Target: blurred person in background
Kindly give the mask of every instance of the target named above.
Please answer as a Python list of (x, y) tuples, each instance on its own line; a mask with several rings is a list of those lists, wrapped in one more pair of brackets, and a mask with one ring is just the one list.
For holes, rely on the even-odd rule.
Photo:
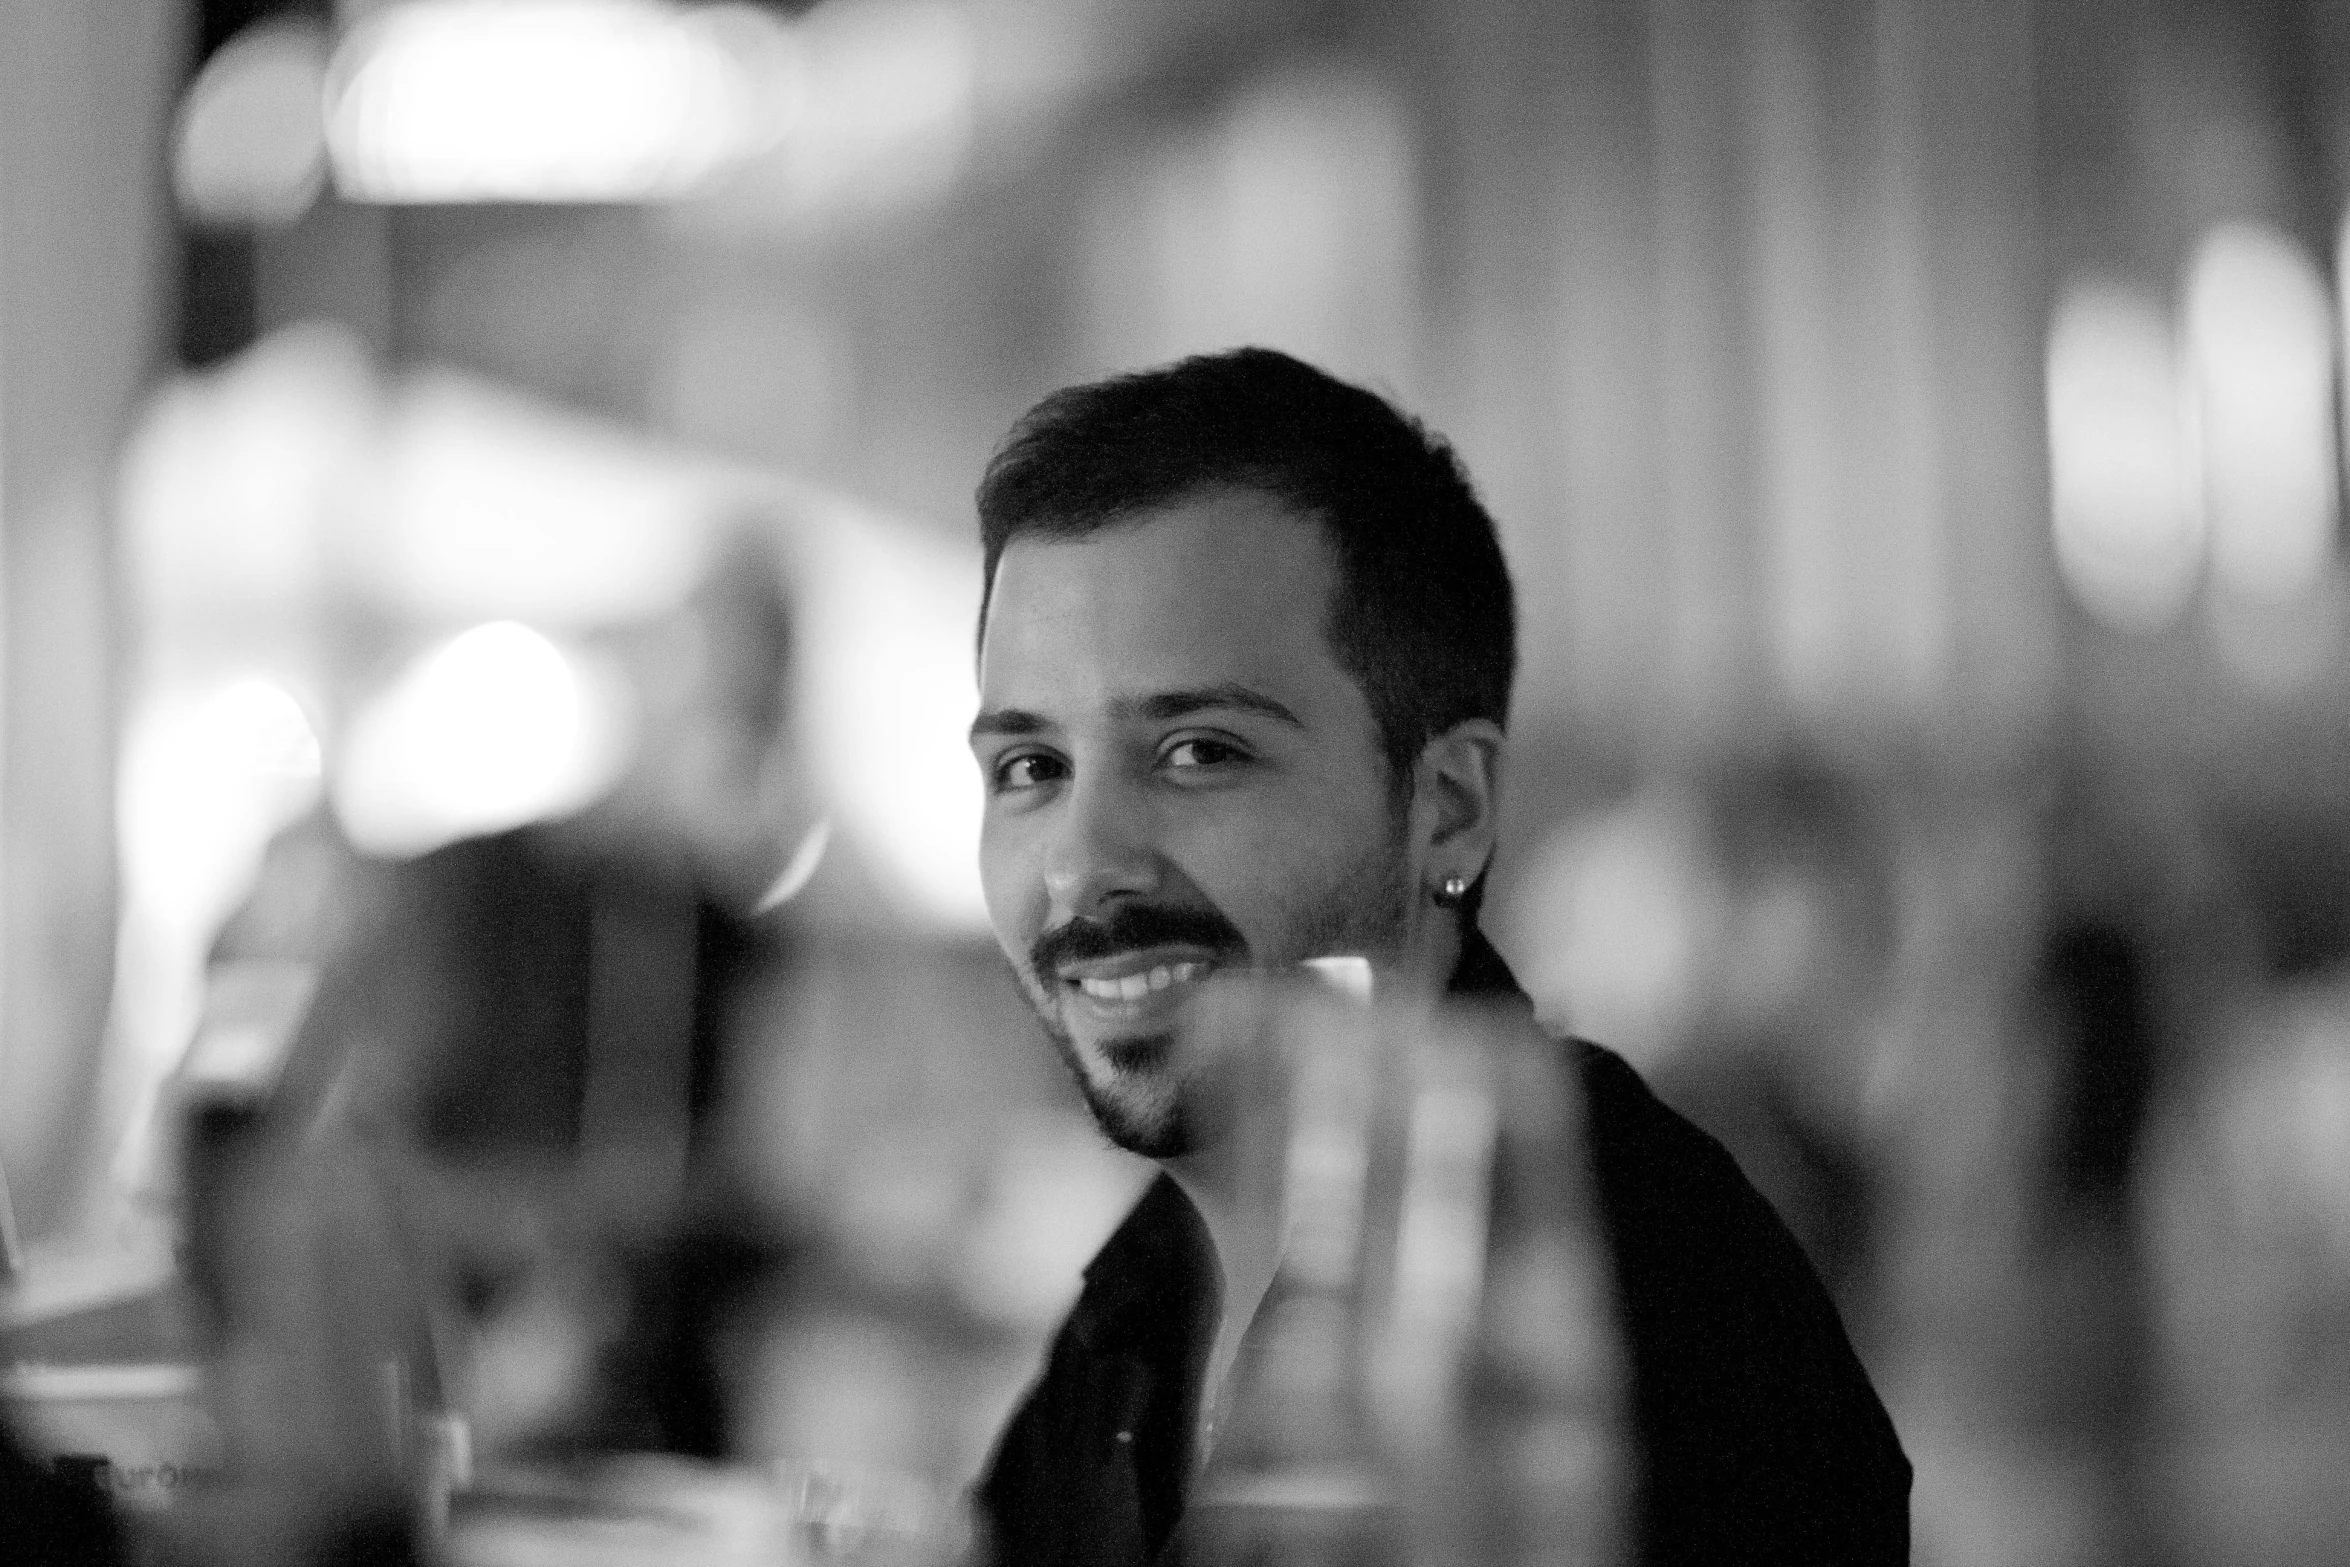
[(1790, 1227), (1831, 1290), (1849, 1313), (1868, 1269), (1876, 1192), (1884, 1173), (1871, 1141), (1865, 1102), (1874, 1047), (1871, 1037), (1900, 934), (1891, 850), (1861, 786), (1812, 758), (1790, 755), (1723, 766), (1702, 779), (1700, 817), (1716, 898), (1716, 940), (1685, 1033), (1669, 1045), (1651, 1075), (1659, 1095), (1724, 1144)]
[[(2201, 843), (2164, 856), (2192, 895), (2140, 899), (2167, 918), (2121, 918), (2116, 925), (2133, 940), (2135, 1007), (2119, 1015), (2145, 1037), (2140, 1058), (2089, 1063), (2126, 1092), (2098, 1083), (2106, 1109), (2081, 1136), (2059, 1143), (2075, 1232), (2089, 1219), (2110, 1225), (2130, 1275), (2128, 1335), (2111, 1353), (2137, 1357), (2102, 1378), (2118, 1395), (2103, 1408), (2124, 1456), (2140, 1465), (2136, 1502), (2179, 1560), (2257, 1566), (2341, 1559), (2350, 1519), (2342, 1477), (2350, 1467), (2350, 831), (2333, 812), (2241, 803), (2200, 813)], [(2200, 886), (2174, 867), (2205, 864)]]
[[(1005, 1430), (979, 1493), (1003, 1560), (1035, 1564), (1149, 1562), (1175, 1533), (1239, 1342), (1279, 1262), (1279, 1241), (1238, 1224), (1202, 1160), (1200, 1115), (1216, 1084), (1185, 1049), (1186, 1006), (1197, 983), (1223, 967), (1278, 971), (1323, 954), (1367, 956), (1383, 994), (1524, 1000), (1476, 921), (1495, 833), (1515, 651), (1514, 595), (1493, 526), (1447, 445), (1381, 399), (1270, 350), (1246, 349), (1059, 392), (1025, 415), (995, 456), (977, 495), (985, 559), (975, 751), (986, 794), (982, 873), (998, 943), (1106, 1135), (1164, 1171), (1095, 1260), (1040, 1378)], [(1826, 1295), (1794, 1240), (1720, 1147), (1664, 1106), (1619, 1058), (1593, 1045), (1565, 1044), (1558, 1059), (1578, 1074), (1631, 1371), (1643, 1561), (1906, 1561), (1909, 1464)]]
[[(411, 1409), (461, 1413), (483, 1461), (620, 1450), (720, 1456), (729, 1443), (718, 1348), (731, 1302), (782, 1256), (772, 1230), (742, 1199), (713, 1135), (730, 1041), (784, 957), (776, 903), (800, 819), (787, 696), (792, 636), (785, 586), (771, 548), (748, 526), (726, 536), (690, 600), (675, 612), (608, 637), (635, 685), (639, 725), (632, 763), (602, 800), (573, 816), (452, 843), (404, 863), (359, 866), (319, 848), (314, 823), (274, 852), (251, 901), (219, 938), (216, 963), (279, 954), (313, 958), (319, 977), (274, 1085), (247, 1125), (195, 1148), (193, 1264), (220, 1317), (231, 1402), (253, 1402), (254, 1421), (365, 1427), (350, 1443), (325, 1436), (287, 1457), (404, 1484), (415, 1455), (385, 1451), (365, 1381), (398, 1361)], [(287, 1385), (290, 1365), (316, 1372), (310, 1385)]]

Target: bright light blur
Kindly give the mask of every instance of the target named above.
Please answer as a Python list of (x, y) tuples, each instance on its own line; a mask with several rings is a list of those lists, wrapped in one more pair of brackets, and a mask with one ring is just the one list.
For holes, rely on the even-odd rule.
[(314, 323), (275, 334), (232, 363), (203, 376), (179, 378), (160, 387), (139, 415), (122, 456), (119, 486), (122, 533), (134, 584), (144, 605), (168, 618), (218, 613), (223, 604), (249, 616), (264, 607), (306, 604), (320, 591), (323, 525), (342, 516), (346, 489), (372, 439), (376, 392), (362, 346), (346, 331)]
[(964, 737), (977, 704), (970, 641), (978, 597), (977, 550), (841, 507), (827, 527), (804, 540), (803, 559), (811, 589), (802, 602), (807, 621), (799, 686), (811, 756), (840, 826), (871, 855), (884, 888), (920, 928), (977, 933), (988, 928), (976, 861), (982, 802)]
[(234, 901), (270, 834), (315, 801), (321, 772), (320, 743), (300, 703), (281, 685), (259, 676), (243, 678), (193, 700), (159, 702), (133, 723), (125, 740), (120, 792), (126, 880), (139, 900), (175, 919), (199, 924), (219, 918)]
[(776, 81), (789, 59), (789, 38), (750, 7), (723, 7), (704, 14), (648, 0), (407, 0), (378, 10), (352, 29), (331, 63), (326, 132), (337, 189), (353, 200), (394, 203), (498, 201), (599, 202), (663, 199), (683, 194), (733, 161), (771, 145), (786, 128), (790, 96)]
[(420, 853), (463, 836), (499, 831), (576, 810), (594, 800), (612, 781), (625, 758), (627, 721), (616, 683), (585, 667), (542, 634), (516, 622), (500, 621), (475, 627), (421, 654), (378, 698), (355, 714), (340, 754), (331, 796), (339, 820), (352, 841), (366, 852), (395, 857)]
[(412, 613), (451, 620), (517, 618), (554, 626), (639, 619), (674, 605), (689, 588), (703, 538), (695, 522), (712, 503), (707, 473), (631, 433), (457, 373), (413, 375), (390, 397), (365, 515), (343, 545), (376, 594)]
[[(324, 592), (349, 591), (410, 625), (521, 620), (559, 632), (640, 622), (680, 603), (705, 559), (708, 521), (763, 482), (469, 375), (439, 369), (380, 386), (357, 344), (327, 328), (282, 331), (216, 372), (168, 384), (154, 400), (124, 454), (125, 538), (142, 598), (163, 624), (223, 604), (268, 621)], [(977, 551), (810, 487), (773, 497), (802, 571), (801, 686), (812, 763), (841, 836), (870, 860), (898, 913), (925, 928), (974, 932), (985, 927), (976, 869), (979, 798), (961, 738), (973, 708), (968, 637), (976, 605)], [(467, 821), (537, 815), (541, 807), (447, 806), (436, 783), (414, 784), (382, 712), (350, 729), (334, 794), (357, 840), (405, 855), (448, 839)], [(410, 712), (435, 735), (443, 721)]]
[(2333, 405), (2334, 326), (2328, 292), (2315, 262), (2299, 243), (2267, 226), (2235, 222), (2213, 230), (2199, 245), (2186, 272), (2183, 325), (2210, 517), (2211, 568), (2218, 587), (2271, 604), (2301, 595), (2319, 580), (2334, 550), (2336, 468)]
[(2153, 629), (2174, 619), (2193, 592), (2201, 566), (2205, 532), (2181, 404), (2176, 353), (2167, 314), (2151, 293), (2108, 281), (2082, 281), (2065, 290), (2054, 310), (2047, 349), (2047, 406), (2053, 522), (2058, 565), (2073, 596), (2097, 618), (2128, 629)]
[(303, 706), (283, 685), (265, 676), (246, 676), (226, 683), (160, 693), (135, 710), (124, 732), (116, 794), (123, 891), (110, 1029), (127, 1103), (135, 1107), (128, 1140), (128, 1174), (141, 1174), (153, 1089), (184, 1051), (202, 1007), (203, 954), (214, 933), (249, 887), (271, 836), (317, 801), (321, 776), (320, 744)]
[(325, 148), (321, 109), (327, 46), (321, 29), (308, 21), (285, 19), (258, 23), (239, 33), (210, 57), (183, 99), (175, 134), (172, 171), (175, 193), (184, 210), (205, 222), (283, 225), (299, 218), (321, 191), (325, 178)]

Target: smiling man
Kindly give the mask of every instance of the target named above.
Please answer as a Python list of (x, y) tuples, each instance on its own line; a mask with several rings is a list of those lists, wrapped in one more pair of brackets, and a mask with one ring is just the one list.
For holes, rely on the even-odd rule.
[[(1510, 998), (1518, 988), (1475, 924), (1495, 828), (1515, 646), (1513, 594), (1493, 526), (1447, 447), (1378, 397), (1267, 350), (1243, 350), (1060, 392), (1027, 414), (995, 457), (978, 494), (987, 575), (980, 638), (981, 709), (970, 736), (988, 797), (981, 863), (992, 921), (1009, 962), (1107, 1136), (1166, 1171), (1095, 1260), (1041, 1379), (1012, 1419), (979, 1492), (1004, 1563), (1151, 1563), (1167, 1550), (1210, 1429), (1203, 1420), (1278, 1261), (1279, 1238), (1248, 1222), (1204, 1153), (1220, 1064), (1182, 1026), (1199, 981), (1222, 968), (1277, 972), (1334, 953), (1368, 957), (1382, 993)], [(1655, 1100), (1624, 1063), (1592, 1045), (1560, 1045), (1561, 1070), (1579, 1074), (1631, 1367), (1643, 1561), (1906, 1561), (1908, 1464), (1825, 1296), (1784, 1229), (1719, 1148)]]
[[(973, 732), (990, 799), (985, 861), (991, 908), (1029, 993), (1106, 1130), (1124, 1147), (1162, 1159), (1188, 1151), (1187, 1098), (1170, 1031), (1191, 983), (1226, 964), (1283, 967), (1330, 952), (1412, 956), (1435, 979), (1451, 921), (1414, 896), (1410, 809), (1390, 786), (1368, 697), (1330, 654), (1319, 619), (1296, 606), (1328, 602), (1333, 584), (1323, 538), (1268, 493), (1226, 484), (1203, 488), (1155, 507), (1147, 524), (1068, 541), (1035, 534), (1004, 550), (995, 573), (986, 661), (987, 704)], [(1500, 732), (1489, 720), (1469, 720), (1429, 766), (1457, 770), (1458, 822), (1440, 850), (1464, 879), (1474, 876), (1489, 838), (1485, 808)], [(1447, 794), (1441, 782), (1418, 794), (1431, 808)]]

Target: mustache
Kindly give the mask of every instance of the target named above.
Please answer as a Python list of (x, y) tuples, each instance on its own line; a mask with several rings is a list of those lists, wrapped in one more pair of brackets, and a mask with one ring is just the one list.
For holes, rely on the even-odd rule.
[(1079, 915), (1039, 937), (1030, 950), (1031, 972), (1044, 980), (1065, 963), (1096, 960), (1132, 950), (1161, 945), (1193, 945), (1221, 955), (1246, 952), (1246, 938), (1215, 909), (1122, 904), (1106, 921)]

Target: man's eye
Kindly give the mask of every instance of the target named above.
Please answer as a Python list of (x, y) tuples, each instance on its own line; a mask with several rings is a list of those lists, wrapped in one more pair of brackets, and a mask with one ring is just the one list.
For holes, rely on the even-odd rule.
[(1033, 787), (1056, 780), (1063, 775), (1062, 764), (1055, 758), (1043, 753), (1026, 752), (1015, 754), (1000, 761), (994, 771), (995, 785), (1000, 790), (1014, 790)]
[(1192, 769), (1224, 765), (1243, 759), (1243, 754), (1238, 747), (1211, 738), (1193, 738), (1181, 741), (1169, 747), (1162, 755), (1163, 765), (1178, 769)]

